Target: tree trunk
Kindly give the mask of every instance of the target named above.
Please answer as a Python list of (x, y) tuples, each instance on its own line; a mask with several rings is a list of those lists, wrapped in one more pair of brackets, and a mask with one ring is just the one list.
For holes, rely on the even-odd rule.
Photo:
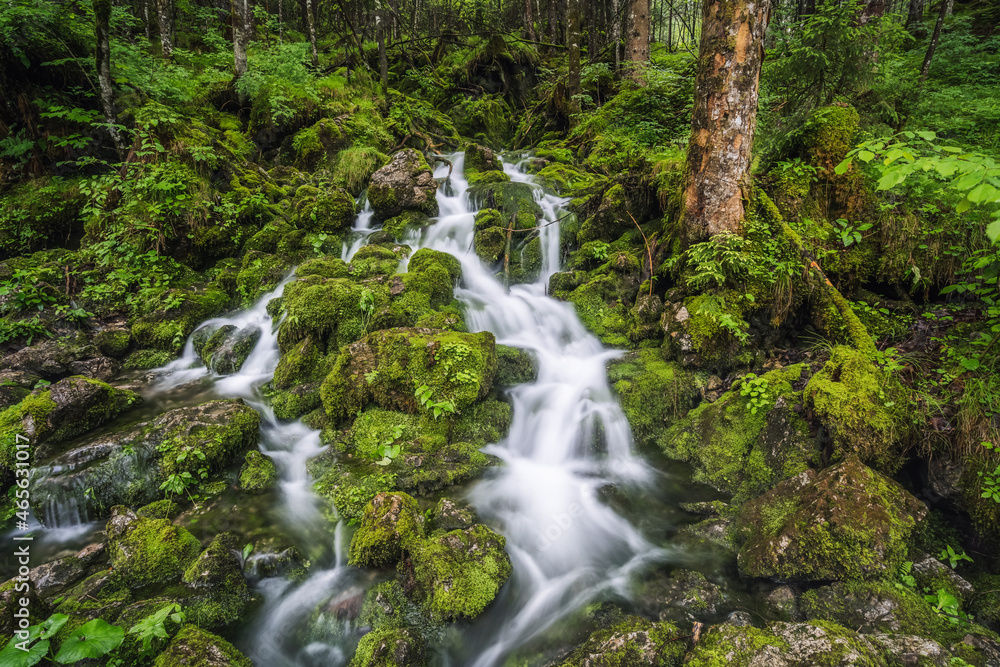
[(865, 25), (874, 20), (880, 19), (885, 13), (885, 0), (866, 0), (859, 17), (859, 24)]
[(247, 49), (249, 41), (250, 17), (249, 0), (232, 0), (231, 13), (233, 26), (234, 60), (235, 77), (239, 80), (246, 72), (248, 67), (247, 56)]
[(937, 46), (942, 28), (944, 19), (947, 13), (948, 0), (939, 0), (939, 12), (933, 33), (931, 37), (925, 57), (922, 64), (919, 80), (920, 86), (924, 83), (928, 75), (931, 62)]
[(610, 37), (613, 49), (613, 63), (614, 71), (617, 72), (620, 67), (620, 57), (621, 47), (620, 43), (621, 37), (621, 24), (619, 15), (620, 9), (619, 0), (611, 0), (611, 8)]
[(152, 0), (142, 0), (142, 6), (145, 29), (145, 35), (147, 42), (151, 42), (152, 38), (151, 23), (149, 13), (149, 5)]
[(579, 95), (582, 93), (580, 71), (580, 15), (579, 0), (567, 0), (566, 12), (567, 18), (568, 75), (567, 82), (568, 107), (571, 114), (580, 113)]
[(376, 39), (378, 47), (379, 62), (380, 80), (382, 95), (385, 104), (388, 105), (388, 64), (385, 40), (385, 13), (381, 10), (377, 10), (375, 15), (376, 27)]
[(630, 74), (634, 81), (641, 86), (645, 86), (645, 68), (648, 63), (650, 52), (650, 0), (630, 0), (626, 49), (626, 55), (630, 65)]
[(172, 0), (156, 0), (156, 8), (158, 27), (160, 35), (162, 54), (165, 58), (170, 58), (172, 54), (173, 14)]
[(691, 136), (687, 156), (687, 171), (685, 179), (683, 228), (686, 241), (694, 242), (725, 231), (740, 233), (744, 215), (743, 192), (750, 175), (751, 147), (755, 135), (760, 73), (764, 55), (763, 40), (770, 14), (769, 0), (705, 0), (697, 72)]
[(946, 16), (951, 16), (953, 12), (954, 6), (954, 0), (947, 0), (946, 5)]
[(533, 4), (532, 0), (524, 0), (524, 10), (525, 14), (524, 19), (524, 26), (526, 38), (532, 41), (536, 41), (536, 36), (533, 24), (534, 22)]
[(279, 43), (283, 43), (283, 22), (284, 18), (283, 13), (283, 0), (278, 0), (278, 19)]
[(110, 34), (111, 0), (93, 0), (92, 4), (95, 17), (95, 26), (96, 48), (95, 56), (100, 94), (100, 106), (116, 149), (120, 157), (124, 157), (124, 144), (117, 126), (117, 117), (111, 76), (110, 53)]
[(316, 47), (316, 38), (315, 17), (313, 7), (313, 0), (305, 0), (305, 14), (307, 33), (311, 51), (311, 61), (314, 68), (319, 68), (317, 45)]
[(922, 27), (924, 7), (924, 0), (910, 0), (909, 3), (907, 17), (905, 25), (906, 30), (911, 32), (916, 28)]

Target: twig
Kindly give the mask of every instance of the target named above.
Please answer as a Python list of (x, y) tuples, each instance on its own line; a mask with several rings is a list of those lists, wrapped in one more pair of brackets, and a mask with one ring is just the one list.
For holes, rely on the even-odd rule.
[(644, 246), (647, 251), (650, 272), (649, 279), (650, 284), (649, 295), (652, 296), (653, 288), (653, 266), (651, 249), (647, 237), (635, 219), (630, 212), (626, 211), (626, 212), (639, 230), (644, 240)]

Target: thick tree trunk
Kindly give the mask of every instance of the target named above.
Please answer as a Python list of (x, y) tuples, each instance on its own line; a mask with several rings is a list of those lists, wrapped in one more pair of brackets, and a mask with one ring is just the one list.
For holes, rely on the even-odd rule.
[(626, 57), (630, 64), (630, 76), (641, 86), (645, 86), (645, 70), (649, 61), (650, 49), (650, 0), (630, 0), (628, 21), (626, 49)]
[(161, 43), (162, 51), (162, 55), (166, 58), (170, 58), (172, 54), (173, 14), (172, 0), (156, 0), (156, 6), (157, 20)]
[(907, 30), (912, 32), (915, 28), (919, 28), (922, 24), (923, 20), (924, 4), (924, 0), (909, 0), (908, 11), (905, 26)]
[(95, 56), (100, 94), (100, 106), (116, 149), (120, 156), (124, 156), (124, 144), (117, 126), (117, 117), (111, 76), (110, 55), (110, 34), (111, 0), (93, 0), (92, 4), (95, 17), (96, 52)]
[(859, 17), (859, 24), (865, 25), (872, 21), (880, 19), (885, 13), (885, 0), (866, 0)]
[(769, 0), (705, 0), (697, 73), (691, 137), (688, 149), (684, 196), (684, 234), (689, 243), (726, 231), (740, 233), (744, 215), (743, 190), (749, 178), (752, 143), (755, 135), (760, 73), (764, 54), (763, 40), (770, 14)]
[(250, 19), (249, 0), (233, 0), (231, 7), (233, 30), (234, 54), (234, 66), (236, 79), (241, 78), (246, 72), (248, 67), (247, 58), (247, 50), (250, 34)]
[(924, 83), (928, 75), (930, 66), (940, 37), (944, 19), (947, 13), (947, 0), (939, 0), (939, 10), (937, 19), (933, 33), (931, 37), (925, 57), (922, 64), (919, 80), (920, 86)]
[(580, 112), (579, 97), (582, 91), (580, 72), (580, 13), (579, 0), (567, 0), (566, 13), (567, 21), (568, 72), (567, 83), (568, 107), (571, 113), (576, 113)]
[(305, 0), (305, 14), (307, 34), (311, 51), (311, 61), (314, 68), (319, 68), (317, 45), (316, 47), (316, 36), (315, 17), (313, 5), (313, 0)]

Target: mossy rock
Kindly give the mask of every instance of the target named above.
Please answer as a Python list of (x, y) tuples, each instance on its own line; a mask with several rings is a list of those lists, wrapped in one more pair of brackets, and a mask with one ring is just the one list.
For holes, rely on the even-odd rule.
[(423, 528), (419, 507), (412, 497), (403, 493), (379, 493), (366, 506), (360, 527), (352, 539), (350, 550), (350, 564), (361, 566), (387, 566), (398, 562), (404, 552), (414, 547), (423, 538)]
[[(491, 388), (496, 369), (495, 338), (489, 333), (467, 334), (416, 328), (400, 328), (375, 332), (341, 350), (334, 368), (323, 383), (321, 394), (327, 414), (336, 421), (362, 410), (370, 401), (381, 407), (415, 414), (421, 411), (433, 411), (434, 404), (448, 401), (453, 411), (459, 413), (478, 399), (484, 398)], [(418, 400), (416, 390), (425, 386), (431, 395), (425, 403)]]
[(313, 202), (307, 203), (300, 208), (298, 220), (300, 227), (313, 232), (336, 233), (344, 232), (351, 227), (356, 216), (356, 209), (354, 199), (344, 190), (337, 188), (331, 188), (320, 193)]
[(409, 547), (410, 559), (403, 564), (404, 575), (407, 581), (412, 582), (415, 599), (421, 600), (434, 617), (443, 619), (476, 618), (493, 600), (510, 575), (512, 568), (510, 560), (505, 550), (505, 539), (485, 526), (478, 524), (466, 530), (458, 530), (424, 540)]
[(391, 245), (370, 244), (359, 249), (352, 258), (349, 267), (349, 275), (355, 280), (364, 280), (379, 276), (389, 276), (396, 273), (401, 261), (409, 254), (409, 246), (390, 244)]
[[(655, 434), (656, 442), (669, 458), (690, 462), (695, 468), (694, 479), (734, 496), (737, 503), (749, 499), (819, 463), (821, 446), (796, 408), (801, 401), (801, 393), (794, 390), (808, 366), (801, 364), (771, 371), (755, 379), (745, 378), (714, 402), (704, 402), (670, 427)], [(751, 383), (758, 396), (743, 395), (744, 386)], [(638, 424), (649, 423), (647, 417), (640, 417)]]
[(182, 509), (177, 503), (169, 499), (162, 499), (148, 504), (136, 510), (136, 514), (140, 517), (155, 519), (164, 519), (171, 520), (177, 517), (181, 513)]
[(539, 184), (562, 195), (572, 195), (579, 191), (588, 190), (602, 183), (605, 179), (598, 175), (578, 170), (568, 165), (557, 163), (550, 163), (536, 173)]
[(607, 628), (597, 630), (565, 660), (559, 663), (560, 667), (618, 667), (628, 665), (646, 665), (660, 667), (678, 667), (682, 664), (687, 644), (677, 639), (684, 634), (674, 625), (667, 622), (654, 623), (640, 617), (630, 616)]
[[(599, 274), (587, 280), (567, 294), (561, 290), (550, 292), (555, 296), (569, 301), (574, 304), (576, 313), (586, 328), (597, 336), (606, 346), (620, 348), (629, 348), (628, 332), (631, 325), (628, 310), (634, 295), (623, 289), (622, 281), (615, 276), (607, 274)], [(554, 274), (553, 279), (559, 288), (563, 278), (555, 278), (566, 274)]]
[(806, 403), (832, 435), (837, 460), (853, 454), (881, 470), (893, 473), (902, 462), (900, 446), (909, 429), (906, 412), (908, 401), (904, 390), (897, 379), (879, 368), (866, 353), (847, 347), (840, 346), (833, 349), (830, 359), (810, 380), (804, 391)]
[(277, 469), (272, 458), (256, 450), (249, 450), (246, 455), (244, 463), (239, 473), (239, 485), (243, 490), (253, 493), (261, 493), (273, 488), (278, 478)]
[(236, 280), (238, 292), (241, 296), (244, 304), (248, 306), (262, 295), (274, 289), (283, 278), (288, 267), (288, 261), (277, 255), (264, 253), (256, 251), (249, 251), (244, 255), (239, 273)]
[(309, 276), (318, 276), (329, 279), (336, 278), (347, 278), (350, 274), (348, 265), (342, 258), (326, 255), (321, 257), (309, 259), (305, 261), (296, 268), (295, 274), (297, 278), (303, 278)]
[(389, 163), (372, 174), (368, 191), (368, 199), (378, 218), (384, 220), (398, 215), (405, 210), (414, 210), (434, 217), (438, 212), (438, 206), (435, 194), (437, 187), (432, 171), (423, 156), (413, 149), (405, 149), (393, 155)]
[(253, 667), (253, 663), (230, 643), (218, 636), (201, 629), (191, 624), (187, 624), (182, 627), (171, 641), (166, 650), (156, 657), (153, 667)]
[(823, 665), (827, 667), (888, 667), (880, 648), (856, 633), (834, 623), (817, 621), (808, 623), (775, 623), (765, 629), (727, 624), (712, 626), (689, 654), (684, 664), (688, 667), (749, 667), (759, 665), (790, 667), (802, 665)]
[(304, 416), (321, 407), (320, 388), (320, 382), (297, 385), (286, 391), (279, 391), (270, 397), (271, 406), (277, 419), (288, 421)]
[(132, 344), (132, 339), (131, 334), (128, 330), (120, 329), (107, 329), (98, 333), (94, 338), (94, 343), (102, 353), (106, 356), (118, 359), (123, 359), (127, 356)]
[(664, 449), (669, 443), (665, 436), (668, 428), (698, 403), (700, 378), (675, 362), (666, 362), (657, 349), (642, 349), (628, 354), (620, 359), (611, 361), (608, 366), (608, 377), (631, 426), (633, 434), (638, 442), (644, 445), (656, 445)]
[(360, 305), (364, 294), (370, 294), (376, 310), (389, 305), (388, 290), (380, 286), (366, 287), (346, 278), (325, 279), (315, 275), (290, 282), (284, 289), (283, 306), (286, 316), (279, 329), (278, 342), (283, 355), (292, 350), (299, 342), (308, 337), (315, 343), (322, 343), (321, 352), (332, 351), (362, 338), (365, 334), (366, 316)]
[(143, 349), (137, 350), (128, 355), (123, 365), (125, 370), (144, 370), (162, 367), (178, 356), (173, 351)]
[(294, 152), (293, 163), (295, 167), (308, 171), (313, 171), (324, 166), (328, 167), (332, 165), (332, 159), (342, 149), (347, 147), (348, 141), (340, 125), (334, 119), (324, 118), (310, 127), (298, 131), (291, 140), (291, 147)]
[(500, 181), (501, 182), (487, 182), (469, 187), (468, 194), (470, 203), (477, 208), (487, 208), (499, 210), (505, 221), (515, 220), (515, 229), (525, 229), (536, 226), (537, 220), (541, 218), (542, 214), (541, 208), (535, 200), (533, 188), (528, 183)]
[(370, 501), (381, 493), (397, 491), (396, 474), (382, 471), (374, 472), (367, 467), (336, 464), (328, 468), (317, 478), (314, 489), (317, 495), (328, 500), (335, 507), (337, 520), (342, 518), (352, 522), (361, 520)]
[(428, 664), (423, 641), (411, 631), (403, 628), (384, 628), (374, 630), (363, 636), (349, 667), (422, 667)]
[(254, 251), (267, 254), (274, 254), (277, 250), (281, 239), (293, 231), (293, 227), (284, 221), (274, 221), (265, 226), (245, 243), (244, 250), (247, 252)]
[(503, 171), (503, 166), (501, 161), (494, 151), (490, 148), (478, 144), (472, 143), (466, 146), (464, 154), (464, 171), (466, 175), (477, 172), (498, 171)]
[(238, 372), (262, 335), (259, 327), (251, 326), (240, 329), (233, 325), (225, 325), (218, 328), (205, 327), (195, 332), (193, 342), (195, 351), (210, 370), (222, 376)]
[(404, 239), (412, 236), (420, 230), (431, 224), (430, 217), (419, 211), (408, 210), (400, 213), (400, 214), (386, 220), (383, 225), (382, 229), (390, 234), (395, 239), (401, 241)]
[(202, 628), (217, 629), (231, 625), (244, 616), (253, 599), (243, 574), (243, 565), (240, 553), (243, 545), (239, 537), (233, 533), (219, 533), (205, 550), (183, 571), (182, 582), (197, 593), (185, 601), (186, 620)]
[(741, 545), (738, 560), (740, 571), (746, 576), (805, 581), (876, 578), (895, 571), (906, 557), (907, 540), (916, 525), (926, 514), (926, 507), (892, 480), (863, 465), (855, 456), (819, 472), (808, 469), (741, 507), (734, 529), (736, 542)]
[(200, 542), (187, 530), (164, 519), (151, 519), (140, 517), (126, 508), (116, 505), (107, 525), (109, 559), (113, 568), (125, 578), (131, 588), (136, 589), (179, 579), (189, 565), (197, 558), (201, 548)]
[(847, 153), (855, 144), (854, 138), (858, 131), (860, 119), (858, 111), (847, 104), (836, 104), (816, 109), (806, 126), (804, 141), (812, 165), (833, 177), (835, 168), (845, 158)]

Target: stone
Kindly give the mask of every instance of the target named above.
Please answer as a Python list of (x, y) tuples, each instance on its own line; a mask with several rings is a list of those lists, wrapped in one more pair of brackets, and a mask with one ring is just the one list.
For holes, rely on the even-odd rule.
[(438, 207), (435, 195), (437, 185), (431, 170), (423, 156), (414, 149), (404, 149), (393, 155), (389, 163), (375, 172), (371, 177), (368, 193), (368, 199), (378, 218), (382, 220), (398, 215), (405, 210), (416, 210), (431, 216), (437, 215)]

